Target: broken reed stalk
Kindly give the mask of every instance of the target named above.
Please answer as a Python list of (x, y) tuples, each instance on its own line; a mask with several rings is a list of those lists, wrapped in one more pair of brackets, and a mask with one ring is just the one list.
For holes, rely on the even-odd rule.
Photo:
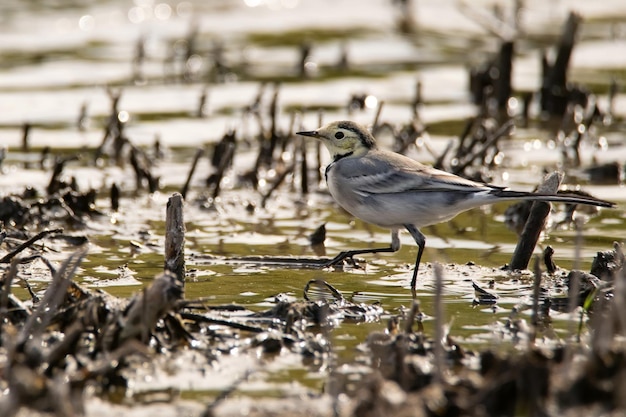
[(274, 158), (273, 159), (274, 152), (280, 140), (277, 124), (278, 103), (278, 99), (280, 88), (280, 84), (276, 83), (274, 91), (270, 105), (269, 112), (270, 123), (270, 127), (269, 138), (270, 136), (269, 146), (266, 150), (265, 158), (265, 162), (267, 166), (271, 166)]
[(560, 40), (556, 59), (550, 70), (548, 77), (551, 86), (565, 86), (567, 79), (567, 72), (571, 55), (576, 41), (576, 37), (580, 24), (582, 20), (581, 16), (574, 12), (570, 12), (562, 33)]
[(110, 330), (117, 334), (111, 336), (108, 340), (113, 340), (114, 344), (109, 346), (109, 350), (115, 348), (122, 346), (127, 340), (136, 339), (143, 341), (146, 345), (149, 340), (150, 333), (154, 328), (159, 319), (166, 315), (182, 297), (182, 283), (173, 272), (166, 270), (164, 273), (156, 277), (150, 286), (146, 288), (132, 299), (128, 307), (124, 312), (124, 316), (118, 320), (119, 327)]
[(544, 55), (542, 59), (543, 67), (543, 77), (540, 98), (540, 103), (541, 111), (553, 116), (560, 116), (564, 115), (570, 101), (571, 92), (567, 84), (567, 73), (572, 52), (575, 45), (577, 33), (582, 19), (577, 13), (571, 12), (565, 25), (560, 39), (556, 58), (553, 64), (548, 63), (547, 57)]
[(150, 171), (150, 167), (149, 164), (150, 158), (148, 158), (144, 152), (134, 146), (131, 146), (130, 159), (131, 167), (132, 165), (136, 178), (136, 188), (138, 192), (142, 188), (143, 180), (146, 180), (148, 187), (149, 193), (155, 193), (158, 189), (159, 178), (154, 176)]
[(497, 101), (499, 110), (503, 112), (507, 110), (508, 102), (512, 92), (511, 80), (512, 78), (512, 64), (514, 53), (514, 41), (504, 41), (501, 45), (500, 52), (497, 59), (498, 75), (497, 79), (495, 81), (495, 94)]
[(73, 156), (66, 158), (59, 158), (55, 161), (53, 171), (48, 185), (46, 188), (47, 195), (51, 195), (60, 190), (61, 183), (59, 178), (64, 168), (66, 163), (70, 161), (77, 160), (79, 157)]
[(205, 87), (202, 91), (196, 112), (196, 117), (201, 118), (205, 116), (206, 112), (207, 101), (208, 95), (208, 87)]
[(443, 269), (440, 263), (434, 263), (435, 291), (434, 297), (435, 309), (435, 338), (434, 346), (435, 366), (434, 379), (437, 384), (443, 382), (444, 360), (443, 344), (444, 332), (444, 320), (443, 293)]
[(608, 103), (606, 111), (606, 115), (612, 120), (614, 115), (615, 102), (615, 98), (619, 90), (619, 86), (615, 77), (613, 77), (610, 84), (608, 94)]
[(204, 149), (199, 147), (196, 151), (190, 170), (185, 183), (180, 193), (185, 200), (192, 178), (197, 166), (199, 160), (204, 154)]
[(413, 114), (413, 118), (415, 119), (419, 119), (419, 109), (420, 107), (423, 103), (423, 98), (422, 94), (423, 86), (422, 81), (418, 79), (416, 83), (415, 89), (415, 93), (414, 98), (411, 104), (411, 106)]
[(30, 146), (29, 142), (31, 127), (32, 129), (32, 124), (28, 122), (25, 122), (22, 126), (22, 146), (21, 148), (22, 152), (27, 153), (30, 151)]
[(114, 212), (118, 212), (119, 208), (120, 190), (116, 183), (111, 184), (110, 193), (111, 208)]
[(46, 167), (46, 162), (51, 152), (50, 146), (45, 146), (42, 150), (40, 158), (39, 166), (40, 170), (45, 171)]
[(97, 161), (101, 157), (108, 142), (116, 137), (118, 137), (122, 135), (121, 129), (123, 129), (123, 125), (120, 121), (118, 116), (119, 112), (118, 107), (122, 92), (122, 90), (116, 91), (111, 88), (107, 87), (106, 91), (108, 96), (111, 101), (111, 106), (109, 116), (105, 128), (103, 138), (94, 155), (94, 161)]
[(235, 141), (228, 141), (224, 143), (224, 148), (222, 156), (217, 167), (214, 179), (214, 187), (212, 195), (213, 202), (218, 197), (221, 190), (221, 181), (224, 175), (227, 168), (232, 162), (234, 156), (235, 148)]
[(553, 259), (554, 251), (554, 250), (551, 246), (547, 246), (545, 249), (543, 254), (544, 258), (544, 264), (549, 275), (550, 274), (551, 275), (555, 273), (557, 269), (557, 267)]
[(165, 265), (164, 270), (172, 272), (180, 283), (184, 284), (185, 274), (184, 248), (185, 240), (185, 226), (183, 216), (183, 199), (182, 195), (178, 193), (174, 193), (168, 200), (166, 211), (165, 257)]
[[(523, 270), (527, 268), (531, 257), (540, 235), (545, 225), (546, 220), (550, 210), (550, 203), (542, 201), (535, 201), (532, 205), (530, 214), (522, 232), (518, 243), (513, 254), (508, 270)], [(546, 177), (537, 192), (549, 194), (556, 194), (563, 177), (561, 173), (555, 172)]]

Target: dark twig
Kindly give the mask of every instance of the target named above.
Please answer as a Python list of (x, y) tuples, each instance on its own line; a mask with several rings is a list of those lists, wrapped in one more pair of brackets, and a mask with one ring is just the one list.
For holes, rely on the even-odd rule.
[(218, 161), (216, 172), (209, 177), (206, 183), (213, 183), (214, 185), (212, 196), (213, 202), (218, 197), (221, 190), (221, 182), (226, 170), (231, 164), (233, 160), (236, 145), (234, 139), (234, 132), (225, 135), (222, 141), (218, 146), (223, 145), (223, 152), (220, 159)]
[(180, 193), (184, 199), (185, 197), (186, 199), (187, 194), (192, 178), (197, 166), (197, 164), (199, 160), (204, 154), (204, 149), (200, 148), (198, 148), (195, 154), (190, 170), (185, 183)]
[(265, 207), (267, 201), (271, 196), (274, 191), (283, 183), (288, 174), (292, 173), (294, 169), (294, 165), (293, 164), (285, 168), (281, 174), (277, 177), (272, 186), (268, 191), (263, 197), (261, 203), (261, 207)]
[(380, 120), (380, 116), (385, 103), (383, 100), (380, 100), (377, 107), (372, 126), (372, 130), (374, 133), (377, 129), (379, 125)]
[(22, 145), (21, 150), (26, 153), (29, 152), (30, 148), (29, 140), (31, 128), (32, 128), (32, 124), (28, 122), (25, 122), (22, 126)]
[(419, 109), (423, 102), (422, 92), (423, 88), (422, 82), (423, 81), (419, 80), (416, 82), (415, 95), (411, 103), (411, 107), (413, 111), (413, 118), (415, 119), (419, 119)]
[(46, 229), (28, 240), (20, 245), (15, 249), (0, 259), (0, 263), (8, 263), (11, 259), (24, 250), (29, 247), (34, 243), (50, 234), (62, 233), (63, 229), (56, 229), (50, 230)]
[(196, 117), (200, 118), (204, 117), (207, 113), (208, 88), (206, 86), (202, 91), (196, 112)]
[(48, 195), (51, 195), (60, 190), (63, 184), (58, 180), (67, 162), (78, 160), (78, 156), (69, 156), (71, 157), (59, 158), (55, 161), (53, 172), (49, 183), (46, 189)]
[(265, 331), (265, 329), (261, 327), (252, 326), (232, 321), (228, 321), (223, 319), (217, 319), (198, 314), (192, 313), (181, 312), (180, 314), (181, 318), (198, 323), (205, 323), (224, 326), (236, 329), (253, 333), (261, 333)]

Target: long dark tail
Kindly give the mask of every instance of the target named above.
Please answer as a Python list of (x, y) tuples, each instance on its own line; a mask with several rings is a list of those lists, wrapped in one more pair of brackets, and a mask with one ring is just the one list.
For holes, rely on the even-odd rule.
[(615, 203), (590, 196), (588, 196), (571, 193), (548, 194), (508, 190), (496, 189), (489, 193), (500, 198), (527, 200), (535, 200), (555, 202), (560, 202), (574, 204), (582, 204), (603, 207), (615, 207)]

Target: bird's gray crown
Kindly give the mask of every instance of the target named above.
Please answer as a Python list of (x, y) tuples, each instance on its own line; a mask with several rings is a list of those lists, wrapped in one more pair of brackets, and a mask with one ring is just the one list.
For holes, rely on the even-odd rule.
[(341, 121), (336, 126), (342, 129), (348, 130), (354, 133), (358, 136), (361, 143), (367, 148), (371, 149), (376, 147), (376, 143), (374, 137), (364, 128), (357, 124), (351, 121)]

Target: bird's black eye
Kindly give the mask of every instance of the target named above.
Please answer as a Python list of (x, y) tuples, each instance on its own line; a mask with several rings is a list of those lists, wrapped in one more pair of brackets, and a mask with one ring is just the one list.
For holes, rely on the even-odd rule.
[(342, 132), (336, 132), (335, 134), (335, 138), (338, 139), (343, 139), (344, 137), (344, 133)]

